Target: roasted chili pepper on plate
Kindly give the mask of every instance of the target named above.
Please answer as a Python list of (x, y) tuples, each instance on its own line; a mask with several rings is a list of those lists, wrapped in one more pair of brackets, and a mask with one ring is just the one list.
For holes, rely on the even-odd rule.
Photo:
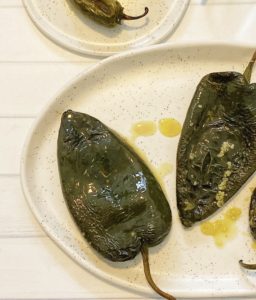
[(203, 220), (215, 212), (230, 199), (256, 170), (256, 84), (250, 84), (251, 73), (256, 57), (256, 51), (243, 75), (236, 72), (219, 72), (209, 74), (203, 77), (197, 88), (187, 113), (179, 142), (177, 154), (177, 203), (182, 224), (188, 228), (198, 221)]
[(121, 24), (122, 19), (123, 20), (133, 20), (141, 18), (147, 15), (148, 11), (149, 11), (147, 7), (145, 9), (144, 13), (138, 16), (132, 16), (126, 15), (123, 11), (125, 10), (122, 6), (118, 1), (114, 0), (73, 0), (81, 9), (84, 12), (90, 17), (99, 23), (100, 23), (106, 26), (112, 27), (118, 24)]
[(68, 207), (78, 227), (86, 239), (101, 255), (112, 261), (124, 261), (132, 259), (140, 252), (142, 253), (145, 275), (150, 285), (159, 294), (167, 299), (174, 299), (173, 297), (163, 292), (155, 285), (150, 274), (148, 258), (148, 248), (160, 244), (170, 231), (172, 218), (170, 207), (160, 186), (148, 168), (134, 151), (130, 148), (107, 127), (98, 120), (88, 115), (69, 110), (63, 114), (59, 132), (57, 149), (59, 170), (63, 193)]
[(256, 240), (256, 189), (254, 189), (253, 193), (252, 193), (250, 206), (249, 211), (249, 224), (251, 233), (254, 239)]
[[(251, 199), (249, 210), (249, 225), (251, 234), (256, 241), (256, 188), (255, 188), (252, 194)], [(256, 264), (250, 264), (244, 263), (241, 259), (239, 262), (241, 266), (242, 266), (247, 269), (256, 270)]]

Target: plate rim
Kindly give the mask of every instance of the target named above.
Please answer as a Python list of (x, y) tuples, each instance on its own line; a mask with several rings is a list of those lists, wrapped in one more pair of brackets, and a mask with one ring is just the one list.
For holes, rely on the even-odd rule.
[(67, 50), (76, 54), (85, 55), (89, 55), (99, 57), (105, 57), (120, 53), (125, 51), (129, 51), (132, 49), (138, 49), (142, 47), (147, 47), (152, 45), (157, 44), (162, 41), (169, 36), (176, 30), (183, 18), (190, 4), (190, 0), (175, 0), (176, 2), (183, 1), (183, 7), (182, 11), (173, 23), (173, 26), (170, 26), (170, 29), (166, 31), (163, 35), (161, 35), (156, 39), (154, 34), (150, 40), (146, 39), (146, 42), (141, 43), (136, 47), (130, 46), (132, 47), (125, 48), (119, 51), (102, 51), (98, 50), (96, 51), (88, 49), (80, 48), (75, 45), (71, 45), (70, 43), (66, 42), (61, 39), (56, 31), (51, 29), (51, 27), (48, 27), (48, 30), (43, 27), (41, 23), (36, 21), (36, 17), (30, 7), (31, 0), (22, 0), (24, 6), (28, 16), (32, 22), (40, 32), (55, 44), (66, 50)]
[[(150, 288), (146, 286), (141, 286), (134, 283), (132, 287), (124, 280), (117, 278), (113, 279), (111, 275), (96, 268), (91, 269), (79, 263), (64, 246), (58, 242), (60, 240), (52, 232), (51, 228), (42, 223), (44, 223), (33, 203), (32, 197), (30, 194), (26, 178), (27, 166), (26, 160), (27, 161), (30, 143), (33, 137), (34, 131), (42, 121), (47, 111), (51, 110), (51, 106), (55, 105), (56, 99), (60, 97), (73, 85), (74, 85), (86, 76), (90, 76), (90, 74), (107, 65), (132, 56), (161, 50), (176, 50), (180, 48), (217, 47), (221, 48), (225, 47), (241, 49), (256, 48), (256, 45), (252, 43), (222, 42), (194, 42), (191, 41), (187, 42), (177, 42), (173, 44), (159, 44), (119, 53), (104, 59), (98, 62), (94, 65), (83, 71), (63, 85), (46, 103), (44, 107), (32, 123), (27, 133), (21, 154), (20, 165), (20, 181), (23, 194), (30, 209), (43, 230), (46, 234), (65, 254), (86, 271), (101, 280), (115, 286), (137, 294), (143, 295), (152, 296), (152, 292)], [(254, 291), (249, 292), (245, 295), (242, 291), (233, 293), (231, 292), (220, 292), (216, 290), (216, 294), (209, 296), (209, 292), (205, 291), (195, 292), (191, 295), (189, 291), (182, 291), (177, 293), (176, 297), (195, 298), (214, 297), (247, 297), (256, 296)], [(250, 282), (247, 279), (247, 281), (250, 286)]]

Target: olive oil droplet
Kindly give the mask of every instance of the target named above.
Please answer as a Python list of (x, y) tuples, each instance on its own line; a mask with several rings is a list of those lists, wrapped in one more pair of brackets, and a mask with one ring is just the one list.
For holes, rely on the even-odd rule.
[(254, 241), (251, 246), (252, 246), (252, 249), (255, 250), (256, 250), (256, 241)]
[(159, 129), (162, 135), (166, 136), (167, 137), (174, 137), (180, 134), (182, 126), (181, 125), (177, 120), (170, 118), (164, 118), (159, 121)]
[(158, 169), (159, 176), (163, 178), (170, 174), (172, 172), (173, 168), (173, 166), (169, 163), (162, 163)]
[(237, 228), (235, 224), (238, 219), (240, 218), (241, 214), (241, 210), (240, 208), (232, 207), (225, 213), (223, 218), (213, 221), (204, 222), (200, 227), (202, 233), (209, 236), (212, 236), (214, 240), (217, 247), (223, 247), (228, 240), (230, 240), (234, 239), (237, 233)]
[(140, 136), (147, 137), (147, 136), (151, 136), (155, 134), (157, 130), (157, 128), (156, 124), (152, 121), (141, 121), (132, 125), (131, 131), (132, 135), (132, 139), (134, 140)]

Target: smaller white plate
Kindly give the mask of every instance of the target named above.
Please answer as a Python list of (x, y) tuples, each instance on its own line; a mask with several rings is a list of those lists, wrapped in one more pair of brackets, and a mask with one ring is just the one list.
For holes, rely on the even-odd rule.
[(97, 23), (84, 15), (76, 5), (70, 0), (55, 1), (53, 0), (22, 0), (29, 15), (35, 24), (45, 35), (58, 44), (70, 50), (84, 54), (88, 54), (102, 56), (106, 56), (130, 49), (138, 48), (157, 43), (173, 32), (184, 14), (189, 4), (189, 0), (120, 0), (121, 5), (125, 8), (124, 13), (132, 15), (139, 15), (143, 13), (145, 7), (149, 7), (149, 12), (147, 16), (141, 19), (132, 21), (125, 21), (113, 28), (107, 28)]

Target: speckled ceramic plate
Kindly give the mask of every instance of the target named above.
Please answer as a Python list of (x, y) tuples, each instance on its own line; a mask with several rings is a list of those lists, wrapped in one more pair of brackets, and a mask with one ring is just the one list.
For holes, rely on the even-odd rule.
[(189, 0), (119, 0), (124, 8), (127, 14), (137, 15), (143, 13), (146, 6), (150, 11), (146, 17), (142, 19), (134, 21), (124, 21), (123, 25), (112, 28), (106, 28), (96, 23), (83, 15), (81, 11), (69, 0), (53, 1), (55, 0), (23, 0), (26, 9), (33, 21), (42, 32), (56, 43), (70, 50), (84, 54), (88, 54), (106, 56), (129, 49), (139, 48), (145, 46), (157, 43), (173, 32), (182, 18), (188, 6)]
[[(34, 125), (26, 142), (21, 165), (23, 189), (27, 200), (33, 212), (44, 229), (57, 244), (61, 248), (80, 265), (94, 274), (111, 282), (136, 291), (152, 293), (144, 278), (141, 256), (137, 256), (135, 260), (124, 263), (112, 263), (97, 255), (82, 237), (69, 214), (62, 195), (57, 165), (56, 144), (61, 115), (65, 110), (70, 109), (90, 114), (98, 118), (121, 135), (129, 138), (131, 125), (139, 120), (151, 120), (156, 122), (163, 117), (173, 117), (182, 123), (196, 87), (202, 76), (212, 71), (232, 70), (243, 71), (254, 50), (252, 47), (243, 47), (231, 45), (187, 45), (167, 45), (155, 46), (142, 50), (137, 50), (106, 59), (75, 79), (61, 90), (51, 101)], [(247, 261), (256, 262), (255, 250), (251, 247), (252, 240), (248, 230), (248, 211), (250, 188), (256, 186), (256, 177), (252, 178), (231, 201), (213, 219), (222, 217), (226, 210), (233, 206), (241, 208), (242, 214), (236, 225), (238, 231), (233, 240), (229, 240), (223, 248), (218, 248), (210, 237), (202, 234), (198, 225), (189, 230), (182, 228), (176, 208), (175, 189), (175, 164), (176, 150), (179, 137), (167, 138), (157, 132), (154, 136), (137, 139), (137, 146), (145, 152), (151, 164), (157, 167), (163, 162), (170, 162), (174, 168), (173, 173), (166, 177), (163, 186), (172, 209), (173, 217), (173, 225), (170, 235), (161, 245), (150, 249), (150, 259), (153, 276), (161, 288), (171, 292), (177, 297), (248, 296), (255, 296), (255, 288), (250, 283), (255, 283), (255, 276), (242, 270), (237, 261), (242, 258)], [(256, 81), (256, 71), (252, 78)]]

